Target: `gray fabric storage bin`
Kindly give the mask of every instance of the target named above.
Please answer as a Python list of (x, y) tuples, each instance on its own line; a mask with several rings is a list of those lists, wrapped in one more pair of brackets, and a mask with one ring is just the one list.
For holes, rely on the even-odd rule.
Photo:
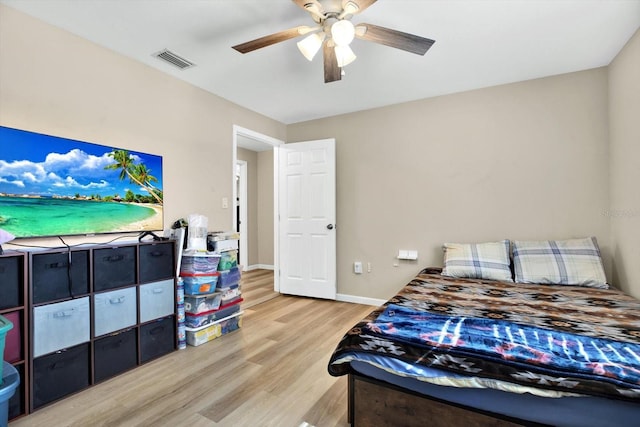
[(34, 322), (33, 327), (33, 358), (58, 350), (70, 347), (90, 340), (90, 311), (89, 296), (76, 299), (47, 305), (35, 307), (33, 311)]
[(88, 387), (90, 383), (90, 344), (86, 343), (74, 347), (56, 352), (33, 360), (33, 405), (35, 409)]
[(138, 355), (137, 350), (137, 329), (133, 328), (113, 335), (108, 335), (94, 341), (94, 378), (96, 383), (105, 380), (135, 367), (137, 364)]
[(33, 304), (37, 304), (75, 297), (89, 293), (89, 250), (74, 250), (66, 251), (39, 253), (33, 253), (30, 258), (31, 268), (31, 282)]
[(135, 287), (131, 287), (103, 293), (94, 294), (94, 336), (96, 337), (132, 326), (137, 323), (137, 295)]
[(139, 282), (144, 283), (156, 281), (176, 276), (175, 275), (175, 257), (174, 253), (175, 243), (171, 241), (161, 243), (143, 244), (139, 246)]
[(123, 246), (121, 247), (111, 247), (95, 249), (93, 252), (94, 272), (94, 292), (102, 291), (136, 284), (137, 250), (136, 246)]
[(155, 282), (139, 286), (140, 292), (140, 299), (139, 303), (140, 311), (140, 322), (142, 323), (175, 313), (175, 283), (174, 279), (170, 279), (162, 281)]
[(169, 317), (158, 319), (140, 326), (140, 362), (144, 363), (150, 360), (172, 352), (175, 348), (176, 337), (175, 322), (174, 315)]
[(22, 265), (24, 258), (17, 256), (0, 257), (0, 309), (10, 308), (22, 305), (23, 281), (23, 274)]

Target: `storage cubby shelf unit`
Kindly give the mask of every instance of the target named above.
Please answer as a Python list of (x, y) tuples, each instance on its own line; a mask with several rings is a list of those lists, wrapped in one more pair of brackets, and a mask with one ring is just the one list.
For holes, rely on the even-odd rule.
[(28, 256), (29, 305), (30, 321), (28, 330), (29, 356), (27, 369), (30, 374), (29, 393), (25, 395), (32, 411), (177, 349), (176, 326), (176, 249), (174, 241), (148, 242), (74, 247), (30, 252)]

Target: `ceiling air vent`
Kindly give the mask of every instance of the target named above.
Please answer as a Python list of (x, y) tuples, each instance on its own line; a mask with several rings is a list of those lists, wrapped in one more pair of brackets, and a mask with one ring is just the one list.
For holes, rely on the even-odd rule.
[(195, 64), (166, 49), (154, 54), (154, 56), (183, 70), (191, 67), (195, 65)]

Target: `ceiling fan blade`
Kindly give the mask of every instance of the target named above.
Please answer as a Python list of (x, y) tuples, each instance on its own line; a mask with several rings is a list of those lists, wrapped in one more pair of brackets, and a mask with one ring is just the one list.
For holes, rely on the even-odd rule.
[(327, 42), (323, 43), (324, 70), (325, 83), (328, 83), (341, 80), (341, 70), (338, 66), (337, 60), (334, 47)]
[(356, 4), (358, 8), (357, 12), (354, 13), (360, 13), (369, 7), (377, 1), (378, 0), (343, 0), (342, 3), (343, 8), (350, 2)]
[(314, 29), (307, 26), (299, 26), (297, 27), (282, 31), (240, 44), (233, 46), (232, 48), (243, 54), (287, 40), (306, 34)]
[[(370, 24), (358, 24), (356, 27), (356, 37), (365, 40), (370, 41), (403, 50), (423, 56), (426, 52), (435, 42), (434, 40), (407, 33)], [(366, 29), (363, 34), (360, 30), (363, 27)]]

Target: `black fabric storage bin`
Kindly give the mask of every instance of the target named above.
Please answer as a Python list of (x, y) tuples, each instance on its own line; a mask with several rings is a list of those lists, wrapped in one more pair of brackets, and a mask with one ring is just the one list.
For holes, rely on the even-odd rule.
[(90, 343), (86, 343), (34, 359), (33, 364), (33, 403), (34, 409), (81, 390), (89, 386), (90, 371), (89, 354)]
[(175, 276), (174, 242), (159, 243), (143, 245), (139, 245), (139, 282), (142, 283), (150, 282)]
[[(87, 294), (89, 290), (89, 260), (88, 251), (64, 251), (52, 253), (31, 254), (31, 267), (33, 303), (37, 304)], [(71, 264), (68, 263), (71, 257)]]
[(175, 341), (176, 337), (174, 316), (169, 316), (140, 326), (140, 361), (142, 363), (171, 352), (175, 349)]
[(94, 266), (94, 291), (99, 291), (136, 284), (136, 246), (122, 246), (124, 247), (103, 248), (94, 250), (93, 254)]
[(15, 307), (22, 305), (21, 297), (23, 288), (23, 272), (22, 263), (24, 259), (22, 256), (10, 256), (8, 257), (0, 257), (0, 309)]
[(130, 329), (125, 331), (102, 338), (94, 342), (94, 374), (95, 382), (99, 382), (107, 379), (132, 368), (137, 365), (137, 338), (136, 329)]
[(14, 366), (19, 373), (20, 379), (20, 384), (16, 388), (14, 394), (10, 399), (8, 405), (8, 419), (10, 420), (24, 413), (24, 395), (23, 391), (25, 386), (24, 382), (25, 378), (24, 373), (24, 365), (17, 365), (19, 366)]

